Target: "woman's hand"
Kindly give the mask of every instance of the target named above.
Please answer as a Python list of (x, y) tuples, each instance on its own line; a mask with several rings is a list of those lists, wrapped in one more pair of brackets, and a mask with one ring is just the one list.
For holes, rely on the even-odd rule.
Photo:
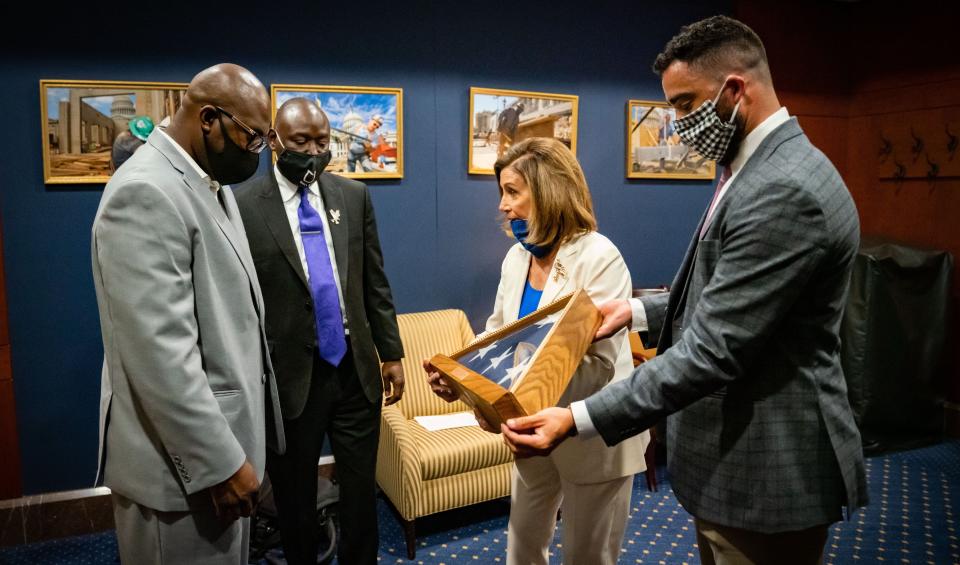
[(501, 433), (500, 428), (492, 425), (487, 421), (478, 408), (474, 408), (474, 415), (479, 425), (484, 431), (497, 434)]
[(459, 394), (457, 390), (449, 386), (433, 365), (425, 358), (422, 363), (424, 369), (428, 375), (427, 379), (433, 393), (447, 402), (453, 402), (459, 399)]

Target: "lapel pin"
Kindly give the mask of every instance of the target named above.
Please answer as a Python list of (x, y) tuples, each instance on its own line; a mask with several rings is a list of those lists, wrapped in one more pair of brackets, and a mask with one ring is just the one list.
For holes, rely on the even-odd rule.
[(340, 210), (335, 210), (331, 209), (329, 211), (331, 219), (331, 221), (335, 224), (339, 224), (340, 222), (340, 214), (341, 216)]
[(554, 282), (559, 282), (559, 278), (566, 278), (565, 267), (560, 263), (555, 261), (554, 268)]

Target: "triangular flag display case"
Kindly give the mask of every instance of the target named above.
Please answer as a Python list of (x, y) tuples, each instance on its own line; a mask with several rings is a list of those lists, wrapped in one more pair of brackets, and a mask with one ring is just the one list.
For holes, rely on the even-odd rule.
[(586, 292), (581, 289), (564, 296), (518, 320), (486, 335), (466, 348), (449, 355), (436, 354), (430, 361), (448, 384), (459, 391), (461, 399), (479, 411), (489, 423), (499, 429), (500, 424), (510, 418), (532, 414), (544, 408), (556, 405), (590, 345), (601, 321), (601, 316)]

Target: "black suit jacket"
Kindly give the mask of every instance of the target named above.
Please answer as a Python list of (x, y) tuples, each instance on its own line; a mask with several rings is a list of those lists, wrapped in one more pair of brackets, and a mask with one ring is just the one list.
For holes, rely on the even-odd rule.
[[(237, 201), (264, 297), (267, 337), (285, 419), (293, 419), (301, 414), (308, 395), (317, 343), (312, 297), (284, 208), (277, 180), (272, 167), (267, 175), (255, 179), (237, 191)], [(319, 187), (325, 209), (317, 211), (327, 216), (346, 312), (350, 343), (357, 373), (364, 391), (371, 402), (380, 402), (383, 391), (378, 355), (384, 361), (400, 360), (403, 354), (390, 287), (385, 274), (373, 207), (366, 184), (323, 172), (319, 179)], [(339, 222), (331, 221), (331, 211), (340, 211)]]

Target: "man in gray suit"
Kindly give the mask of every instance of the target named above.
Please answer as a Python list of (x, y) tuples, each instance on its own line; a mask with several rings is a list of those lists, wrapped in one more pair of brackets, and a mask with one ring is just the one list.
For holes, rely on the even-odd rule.
[(282, 452), (284, 445), (279, 405), (265, 340), (263, 306), (259, 285), (236, 203), (227, 184), (239, 183), (255, 173), (269, 124), (269, 97), (258, 79), (244, 68), (225, 63), (202, 71), (193, 80), (167, 130), (154, 130), (143, 147), (116, 172), (105, 188), (92, 230), (93, 271), (105, 353), (101, 400), (101, 477), (112, 492), (120, 553), (123, 563), (219, 563), (235, 565), (247, 562), (249, 520), (265, 465), (265, 445)]
[(840, 362), (838, 329), (860, 233), (855, 206), (838, 173), (825, 156), (813, 146), (776, 97), (762, 42), (751, 29), (734, 19), (718, 16), (687, 26), (667, 44), (654, 65), (670, 105), (677, 111), (676, 128), (683, 142), (724, 167), (718, 189), (695, 234), (669, 294), (601, 305), (604, 320), (597, 337), (603, 337), (631, 323), (634, 329), (647, 330), (660, 355), (639, 367), (631, 377), (565, 409), (551, 408), (503, 427), (506, 440), (520, 456), (547, 452), (570, 434), (600, 434), (611, 446), (667, 417), (671, 482), (678, 499), (695, 518), (702, 563), (819, 563), (829, 524), (840, 519), (842, 505), (852, 511), (866, 503), (865, 473), (859, 433), (850, 408)]

